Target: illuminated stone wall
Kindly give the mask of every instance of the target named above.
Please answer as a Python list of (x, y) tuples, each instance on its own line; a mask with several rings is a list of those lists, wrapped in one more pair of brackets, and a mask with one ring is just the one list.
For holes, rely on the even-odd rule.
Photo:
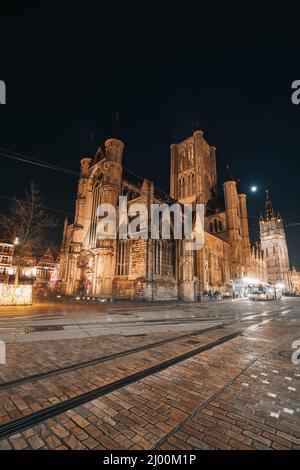
[(24, 285), (16, 286), (8, 284), (0, 284), (0, 305), (32, 305), (32, 285)]
[[(166, 196), (149, 181), (129, 174), (122, 166), (123, 144), (119, 139), (109, 139), (105, 144), (105, 152), (98, 150), (94, 157), (86, 157), (81, 160), (81, 173), (79, 181), (74, 222), (70, 224), (65, 221), (57, 286), (62, 295), (85, 295), (95, 297), (113, 297), (144, 300), (174, 300), (195, 301), (206, 290), (216, 290), (226, 293), (231, 291), (231, 279), (251, 275), (251, 258), (247, 215), (246, 196), (240, 189), (234, 180), (226, 180), (224, 187), (225, 205), (222, 197), (216, 198), (217, 178), (215, 148), (210, 146), (203, 137), (202, 131), (197, 130), (187, 139), (180, 143), (171, 145), (171, 196), (182, 203), (210, 203), (211, 208), (207, 207), (206, 230), (213, 233), (205, 233), (205, 249), (199, 250), (193, 255), (185, 250), (182, 242), (175, 240), (103, 240), (97, 237), (97, 225), (99, 220), (97, 209), (101, 203), (109, 203), (118, 209), (118, 196), (128, 196), (128, 208), (134, 203), (143, 204), (150, 212), (151, 204), (166, 204)], [(218, 221), (220, 230), (209, 230), (212, 220)], [(264, 265), (264, 258), (258, 261)]]

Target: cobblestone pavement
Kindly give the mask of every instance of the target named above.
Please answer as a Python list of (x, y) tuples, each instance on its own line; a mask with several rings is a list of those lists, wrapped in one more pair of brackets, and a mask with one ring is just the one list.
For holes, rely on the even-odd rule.
[[(26, 336), (26, 341), (18, 340), (17, 334), (7, 345), (7, 364), (0, 367), (0, 437), (2, 427), (14, 420), (127, 377), (205, 345), (210, 348), (166, 368), (136, 380), (100, 397), (69, 409), (22, 431), (0, 440), (0, 449), (254, 449), (300, 449), (300, 365), (294, 365), (291, 360), (293, 341), (300, 339), (300, 299), (287, 299), (280, 302), (225, 302), (205, 304), (165, 305), (123, 305), (99, 307), (89, 306), (80, 311), (66, 313), (44, 307), (19, 320), (6, 312), (0, 312), (0, 327), (7, 338), (7, 327), (25, 328), (30, 323), (31, 330)], [(146, 348), (122, 357), (112, 358), (73, 370), (4, 387), (4, 383), (138, 347)], [(80, 325), (105, 329), (106, 334), (54, 339), (52, 335), (62, 323), (69, 326)], [(208, 345), (259, 322), (260, 327), (247, 331), (244, 335), (230, 338), (221, 344)], [(44, 326), (39, 339), (34, 338), (34, 328)], [(152, 344), (172, 338), (172, 341), (158, 345)]]

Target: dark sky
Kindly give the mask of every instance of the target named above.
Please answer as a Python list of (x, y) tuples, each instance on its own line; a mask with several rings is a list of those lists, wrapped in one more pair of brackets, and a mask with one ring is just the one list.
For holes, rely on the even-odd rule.
[[(5, 80), (7, 88), (7, 106), (0, 106), (0, 146), (77, 171), (80, 158), (93, 150), (112, 134), (114, 114), (119, 111), (119, 129), (126, 146), (124, 160), (125, 166), (155, 181), (156, 185), (169, 191), (169, 145), (190, 135), (198, 123), (209, 143), (216, 146), (220, 186), (227, 162), (247, 190), (253, 184), (258, 185), (258, 193), (249, 195), (248, 204), (252, 235), (257, 236), (257, 219), (263, 207), (265, 189), (270, 188), (274, 207), (280, 210), (286, 222), (291, 261), (300, 265), (299, 235), (300, 227), (288, 225), (300, 222), (299, 206), (300, 192), (300, 144), (299, 139), (300, 107), (291, 103), (291, 83), (300, 77), (299, 14), (292, 3), (248, 2), (182, 2), (180, 7), (168, 2), (87, 2), (54, 2), (25, 3), (11, 1), (8, 6), (1, 5), (0, 22), (0, 79)], [(16, 162), (1, 158), (1, 196), (22, 193), (30, 178), (39, 183), (47, 206), (67, 212), (73, 212), (77, 181), (74, 176)], [(0, 211), (6, 203), (0, 199)], [(92, 133), (95, 137), (94, 146), (91, 142)]]

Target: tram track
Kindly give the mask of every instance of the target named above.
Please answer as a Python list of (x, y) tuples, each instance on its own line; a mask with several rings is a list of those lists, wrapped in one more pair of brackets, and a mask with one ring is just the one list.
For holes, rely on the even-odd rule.
[(181, 363), (199, 354), (201, 354), (247, 333), (277, 319), (292, 310), (289, 309), (276, 314), (257, 323), (242, 328), (236, 331), (223, 336), (207, 344), (203, 345), (159, 363), (155, 365), (122, 378), (92, 390), (50, 406), (22, 417), (12, 420), (7, 423), (0, 426), (0, 439), (3, 439), (19, 432), (22, 432), (39, 424), (44, 421), (101, 397), (148, 377), (158, 373), (168, 368)]
[[(175, 325), (179, 323), (185, 324), (190, 323), (194, 323), (198, 321), (222, 321), (227, 319), (227, 315), (220, 316), (220, 315), (204, 317), (200, 314), (188, 318), (186, 317), (181, 317), (170, 319), (171, 318), (151, 319), (146, 319), (142, 318), (133, 320), (124, 320), (112, 321), (111, 319), (97, 322), (92, 322), (58, 323), (54, 325), (49, 324), (49, 330), (52, 327), (58, 326), (62, 328), (73, 326), (80, 327), (84, 327), (88, 325), (91, 329), (91, 326), (96, 327), (102, 326), (106, 328), (113, 325), (117, 327), (119, 326), (126, 327), (127, 325), (131, 328), (134, 326), (145, 326), (153, 324), (154, 325)], [(33, 331), (38, 331), (39, 327), (44, 328), (46, 325), (34, 325), (25, 321), (23, 323), (22, 327), (5, 326), (8, 325), (13, 325), (17, 323), (17, 319), (13, 321), (5, 322), (4, 327), (2, 322), (0, 322), (0, 330), (19, 330), (27, 328)], [(263, 313), (248, 313), (252, 316), (259, 316)], [(51, 318), (45, 318), (37, 320), (39, 321), (54, 320)], [(242, 317), (237, 321), (242, 321), (244, 317)], [(279, 309), (288, 308), (286, 307), (282, 307)]]
[(0, 383), (0, 391), (3, 390), (30, 382), (46, 379), (53, 376), (69, 372), (105, 362), (141, 352), (161, 346), (170, 343), (205, 333), (219, 328), (223, 328), (225, 326), (222, 324), (195, 331), (175, 337), (169, 338), (142, 346), (118, 352), (104, 356), (100, 356), (90, 360), (84, 361), (78, 363), (44, 372), (39, 373), (4, 383)]
[(172, 337), (145, 345), (114, 353), (105, 356), (101, 356), (85, 361), (80, 362), (63, 367), (54, 369), (20, 378), (11, 381), (0, 383), (0, 391), (21, 385), (27, 383), (46, 379), (54, 376), (84, 368), (134, 354), (148, 350), (195, 336), (201, 335), (214, 330), (221, 329), (227, 326), (238, 323), (252, 320), (255, 317), (269, 315), (277, 311), (278, 310), (263, 312), (255, 314), (252, 314), (246, 317), (220, 324), (187, 333), (183, 335)]

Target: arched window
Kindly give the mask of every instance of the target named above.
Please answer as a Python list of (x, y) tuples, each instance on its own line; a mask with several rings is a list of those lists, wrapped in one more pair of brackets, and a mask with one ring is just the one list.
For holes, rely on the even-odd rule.
[(191, 195), (192, 191), (191, 193), (192, 180), (192, 176), (191, 173), (188, 177), (188, 182), (187, 195)]
[(182, 194), (183, 184), (182, 177), (179, 178), (178, 189), (178, 194), (179, 198), (182, 198)]
[(218, 230), (219, 232), (223, 232), (223, 228), (222, 223), (221, 221), (218, 221)]
[(180, 171), (183, 171), (185, 168), (185, 151), (183, 150), (180, 154)]
[(186, 179), (184, 176), (182, 179), (182, 197), (185, 198), (186, 196)]
[(192, 167), (194, 164), (194, 149), (192, 145), (190, 148), (190, 163)]
[(193, 172), (192, 177), (192, 193), (195, 194), (195, 175)]
[(214, 225), (214, 232), (216, 232), (217, 234), (218, 230), (218, 222), (215, 218)]
[(117, 271), (118, 275), (128, 275), (129, 269), (129, 259), (130, 249), (129, 240), (119, 240), (118, 248), (117, 265)]
[(210, 232), (213, 233), (213, 224), (214, 223), (210, 222)]
[(188, 167), (194, 166), (193, 165), (194, 155), (194, 150), (192, 145), (190, 145), (188, 149)]

